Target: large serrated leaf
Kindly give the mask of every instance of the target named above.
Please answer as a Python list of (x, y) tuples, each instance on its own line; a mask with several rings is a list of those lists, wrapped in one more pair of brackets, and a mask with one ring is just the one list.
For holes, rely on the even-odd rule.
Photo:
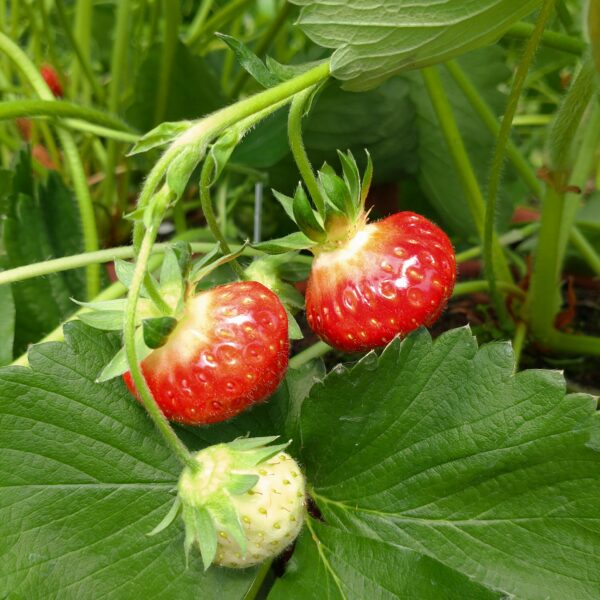
[(509, 343), (494, 343), (480, 348), (467, 328), (445, 333), (434, 342), (424, 329), (387, 347), (380, 358), (370, 354), (352, 369), (331, 372), (322, 385), (315, 385), (302, 406), (302, 458), (314, 497), (327, 523), (344, 531), (421, 552), (483, 585), (520, 598), (539, 600), (546, 598), (596, 599), (600, 588), (600, 574), (595, 567), (600, 557), (600, 455), (588, 446), (591, 434), (599, 429), (595, 399), (584, 394), (566, 395), (563, 375), (555, 371), (514, 372), (514, 358)]
[(490, 591), (436, 561), (405, 548), (394, 546), (328, 526), (309, 517), (308, 525), (298, 542), (285, 576), (277, 581), (268, 597), (271, 600), (363, 600), (369, 599), (386, 600), (500, 600), (500, 595)]
[(416, 69), (444, 61), (494, 41), (515, 22), (532, 11), (540, 4), (540, 0), (447, 0), (432, 2), (411, 2), (399, 0), (331, 0), (327, 2), (316, 0), (291, 0), (302, 7), (298, 24), (313, 41), (322, 46), (335, 49), (331, 59), (331, 74), (342, 81), (347, 89), (362, 91), (375, 87), (393, 75), (408, 69)]
[(3, 425), (0, 431), (0, 477), (3, 485), (0, 506), (0, 591), (13, 598), (100, 598), (118, 600), (126, 598), (236, 600), (244, 596), (255, 576), (254, 569), (234, 572), (214, 568), (204, 574), (200, 556), (192, 555), (186, 569), (183, 545), (183, 531), (180, 521), (150, 539), (147, 535), (169, 510), (181, 467), (141, 408), (120, 381), (94, 384), (95, 374), (117, 349), (115, 337), (100, 334), (75, 321), (65, 326), (66, 342), (35, 346), (29, 353), (30, 368), (7, 367), (0, 370), (0, 413)]

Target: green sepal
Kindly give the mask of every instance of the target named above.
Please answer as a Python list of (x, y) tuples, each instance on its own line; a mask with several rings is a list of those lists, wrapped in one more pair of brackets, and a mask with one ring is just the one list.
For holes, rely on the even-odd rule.
[(302, 232), (311, 239), (317, 242), (321, 242), (325, 240), (327, 236), (326, 232), (322, 225), (319, 221), (301, 184), (299, 184), (293, 199), (293, 212), (295, 220)]
[(353, 216), (355, 212), (355, 207), (352, 201), (351, 193), (343, 179), (339, 177), (329, 165), (325, 163), (319, 172), (319, 180), (326, 199), (333, 208), (335, 210), (343, 215)]
[(179, 497), (176, 497), (174, 502), (168, 512), (158, 525), (154, 529), (145, 535), (150, 537), (156, 535), (164, 530), (171, 525), (180, 512), (181, 507), (181, 503)]
[[(115, 355), (99, 374), (95, 383), (101, 383), (109, 380), (121, 375), (129, 370), (129, 367), (124, 346)], [(144, 360), (152, 351), (145, 343), (142, 329), (140, 326), (135, 333), (135, 342), (137, 357), (140, 362)]]
[(253, 247), (266, 253), (271, 254), (280, 254), (295, 250), (309, 249), (318, 243), (308, 238), (303, 232), (295, 232), (286, 236), (254, 244)]
[(221, 253), (221, 248), (220, 243), (217, 242), (209, 252), (202, 256), (193, 266), (189, 275), (190, 281), (196, 281), (198, 273), (215, 259), (217, 255)]
[(240, 470), (246, 468), (253, 467), (268, 460), (274, 456), (279, 452), (286, 449), (290, 442), (286, 442), (286, 443), (273, 446), (262, 447), (247, 451), (242, 452), (236, 455), (236, 469)]
[(265, 60), (267, 68), (281, 81), (286, 81), (304, 73), (324, 63), (324, 60), (314, 61), (298, 64), (284, 64), (280, 63), (268, 55)]
[(285, 309), (287, 314), (288, 320), (288, 335), (289, 339), (294, 340), (299, 340), (304, 338), (302, 331), (298, 323), (295, 318), (287, 307)]
[(281, 436), (265, 436), (261, 437), (239, 437), (225, 445), (231, 450), (238, 451), (245, 451), (268, 445), (279, 438)]
[(210, 567), (216, 555), (217, 545), (217, 532), (215, 524), (211, 515), (206, 508), (200, 507), (190, 506), (183, 504), (182, 516), (185, 524), (185, 531), (184, 548), (186, 559), (186, 566), (189, 562), (189, 557), (190, 551), (194, 544), (198, 545), (202, 558), (205, 572)]
[(128, 301), (127, 298), (115, 299), (116, 300), (100, 301), (86, 302), (71, 298), (71, 301), (82, 307), (92, 309), (90, 310), (102, 311), (106, 310), (113, 311), (121, 311), (125, 310)]
[(293, 222), (296, 222), (293, 209), (293, 198), (288, 196), (281, 193), (276, 190), (272, 189), (272, 193), (281, 205), (288, 216)]
[(142, 322), (143, 335), (145, 344), (151, 349), (155, 349), (164, 345), (167, 341), (169, 336), (177, 325), (177, 319), (167, 316), (160, 317), (145, 319)]
[(186, 278), (189, 273), (191, 267), (193, 252), (190, 243), (182, 240), (179, 240), (172, 243), (171, 247), (177, 258), (180, 272), (183, 278)]
[(223, 533), (231, 535), (238, 545), (241, 551), (241, 554), (245, 556), (247, 549), (247, 541), (239, 515), (232, 503), (228, 500), (228, 496), (224, 493), (221, 497), (212, 502), (207, 508), (211, 516), (218, 526), (222, 529)]
[(232, 128), (218, 138), (216, 142), (212, 144), (208, 153), (206, 160), (212, 162), (212, 173), (209, 185), (213, 185), (217, 180), (228, 162), (230, 157), (241, 138), (241, 131), (237, 128)]
[(255, 486), (259, 479), (258, 475), (250, 474), (231, 474), (230, 480), (227, 485), (226, 488), (228, 492), (234, 495), (240, 495), (245, 493)]
[(127, 156), (131, 156), (148, 151), (148, 150), (162, 146), (172, 142), (180, 135), (184, 132), (189, 129), (192, 124), (190, 121), (181, 121), (177, 122), (164, 122), (147, 133), (139, 139), (128, 153)]
[(281, 80), (271, 71), (267, 67), (259, 57), (255, 54), (244, 44), (231, 36), (216, 32), (215, 36), (225, 42), (233, 51), (240, 65), (263, 87), (268, 88), (278, 84)]
[(351, 197), (355, 212), (357, 215), (360, 204), (361, 192), (360, 172), (354, 158), (350, 150), (346, 155), (338, 150), (338, 155), (341, 163), (345, 181), (347, 186), (350, 191)]
[(200, 269), (194, 271), (194, 275), (189, 279), (193, 283), (197, 283), (216, 269), (221, 266), (241, 256), (248, 246), (248, 242), (245, 242), (243, 246), (239, 250), (223, 256)]
[(143, 221), (146, 212), (145, 207), (139, 207), (128, 213), (123, 214), (123, 219), (125, 219), (134, 222)]
[(81, 313), (78, 317), (82, 322), (94, 328), (106, 331), (119, 331), (123, 329), (124, 310), (117, 311), (103, 310), (100, 311)]
[(166, 174), (166, 179), (168, 187), (175, 195), (175, 201), (179, 199), (183, 194), (194, 170), (204, 156), (206, 148), (205, 143), (190, 143), (186, 145), (182, 145), (180, 151), (170, 164)]
[(172, 308), (177, 312), (183, 302), (184, 281), (180, 267), (179, 261), (177, 256), (172, 248), (168, 248), (165, 252), (160, 274), (160, 284), (159, 291), (161, 295)]
[(359, 210), (359, 214), (363, 212), (365, 204), (365, 202), (369, 192), (372, 180), (373, 172), (373, 165), (371, 157), (369, 152), (365, 148), (365, 152), (367, 157), (367, 164), (363, 176), (361, 186), (361, 190)]
[[(130, 288), (135, 269), (135, 264), (119, 259), (114, 260), (115, 273), (119, 281), (128, 289)], [(148, 293), (144, 285), (142, 285), (140, 293), (142, 297), (148, 298)], [(158, 284), (152, 275), (148, 274), (152, 279), (157, 288)]]

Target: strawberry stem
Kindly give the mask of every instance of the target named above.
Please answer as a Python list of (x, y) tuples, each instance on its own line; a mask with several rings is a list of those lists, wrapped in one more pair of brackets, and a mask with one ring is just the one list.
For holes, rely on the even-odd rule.
[(302, 133), (302, 119), (307, 109), (310, 99), (317, 86), (311, 86), (294, 96), (290, 108), (288, 122), (288, 134), (290, 146), (295, 162), (306, 185), (317, 210), (324, 220), (325, 214), (325, 202), (318, 182), (311, 165), (303, 142)]

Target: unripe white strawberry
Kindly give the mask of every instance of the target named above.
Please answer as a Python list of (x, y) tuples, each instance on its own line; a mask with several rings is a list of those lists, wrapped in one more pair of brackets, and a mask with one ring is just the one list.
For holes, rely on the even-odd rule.
[(180, 508), (186, 529), (185, 545), (186, 555), (194, 544), (198, 544), (206, 569), (212, 564), (235, 568), (251, 567), (279, 554), (295, 540), (302, 526), (305, 498), (305, 481), (298, 465), (291, 456), (283, 451), (286, 445), (265, 446), (276, 438), (245, 438), (207, 448), (194, 455), (194, 464), (185, 468), (180, 477), (176, 505), (153, 533), (160, 531), (174, 520)]

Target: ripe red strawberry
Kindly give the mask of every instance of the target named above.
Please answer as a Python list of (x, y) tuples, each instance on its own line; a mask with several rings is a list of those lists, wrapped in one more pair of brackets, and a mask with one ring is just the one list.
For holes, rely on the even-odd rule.
[(397, 334), (404, 335), (422, 325), (430, 325), (437, 319), (452, 293), (456, 274), (455, 255), (450, 241), (443, 231), (425, 218), (412, 212), (401, 212), (375, 223), (359, 225), (356, 232), (350, 239), (331, 249), (327, 246), (317, 248), (306, 292), (306, 310), (308, 323), (321, 338), (334, 347), (344, 351), (363, 351), (384, 345)]
[(60, 79), (56, 70), (50, 65), (44, 64), (40, 69), (40, 73), (55, 97), (63, 97), (63, 88)]
[[(156, 401), (168, 419), (187, 424), (204, 424), (222, 421), (231, 418), (249, 406), (266, 398), (274, 392), (283, 377), (287, 367), (289, 346), (287, 313), (277, 296), (262, 284), (253, 281), (226, 284), (200, 293), (187, 300), (182, 317), (164, 345), (155, 350), (142, 361), (142, 371)], [(130, 390), (137, 395), (129, 371), (123, 376)]]

